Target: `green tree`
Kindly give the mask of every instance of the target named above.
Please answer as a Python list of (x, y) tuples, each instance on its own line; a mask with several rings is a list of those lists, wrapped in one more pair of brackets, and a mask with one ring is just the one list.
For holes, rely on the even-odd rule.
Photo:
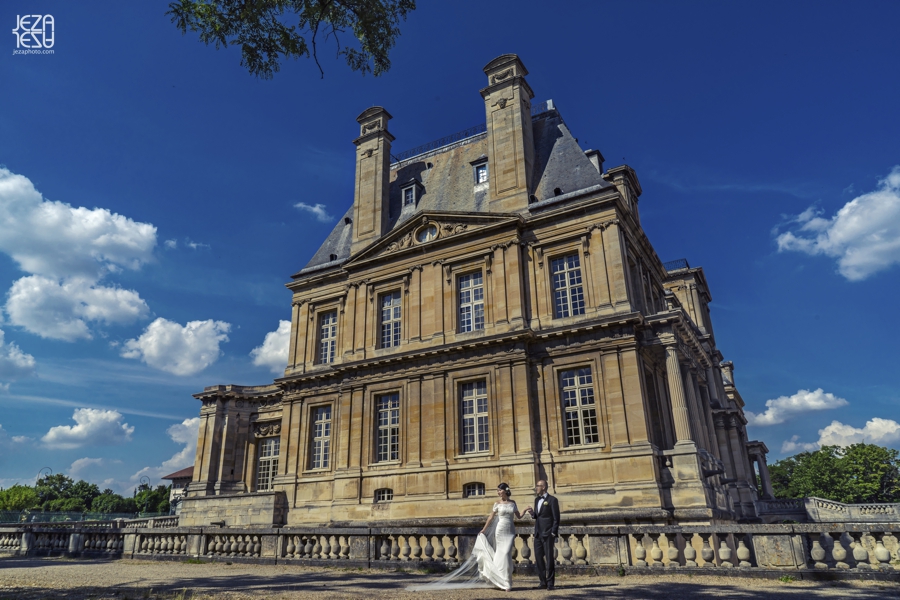
[(815, 452), (803, 452), (774, 463), (769, 468), (775, 495), (779, 498), (800, 498), (814, 496), (845, 503), (900, 502), (900, 451), (875, 445), (861, 443), (842, 448), (835, 446), (824, 446)]
[(138, 487), (134, 500), (139, 512), (154, 512), (167, 513), (169, 510), (169, 487), (164, 485), (158, 485), (155, 490), (146, 484), (142, 484)]
[(126, 498), (120, 495), (116, 494), (111, 490), (108, 489), (103, 491), (100, 495), (94, 498), (91, 505), (91, 512), (108, 513), (134, 513), (138, 511), (135, 499), (131, 498)]
[(69, 498), (74, 482), (72, 479), (62, 474), (51, 474), (38, 479), (35, 486), (35, 490), (38, 496), (40, 505), (43, 510), (53, 510), (47, 507), (55, 500)]
[(13, 511), (18, 511), (29, 510), (38, 506), (39, 501), (38, 496), (34, 488), (30, 486), (16, 484), (9, 488), (0, 491), (0, 510)]
[[(171, 20), (185, 34), (188, 29), (199, 33), (200, 40), (208, 45), (212, 43), (217, 49), (231, 45), (240, 45), (242, 52), (241, 65), (258, 77), (269, 79), (280, 69), (281, 58), (312, 57), (324, 78), (324, 73), (318, 59), (317, 41), (332, 38), (337, 47), (337, 57), (343, 56), (350, 68), (363, 74), (371, 71), (376, 77), (390, 69), (389, 53), (400, 33), (398, 25), (416, 6), (415, 0), (179, 0), (169, 4)], [(342, 45), (339, 36), (349, 30), (358, 43), (358, 48)]]

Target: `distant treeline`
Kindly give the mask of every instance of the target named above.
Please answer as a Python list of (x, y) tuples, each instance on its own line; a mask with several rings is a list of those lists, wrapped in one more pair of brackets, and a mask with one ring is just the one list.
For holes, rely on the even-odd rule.
[(136, 488), (132, 497), (125, 497), (115, 493), (110, 489), (99, 490), (98, 485), (81, 480), (77, 481), (62, 474), (43, 476), (33, 486), (16, 484), (9, 488), (0, 490), (0, 511), (82, 512), (103, 513), (169, 513), (169, 487), (160, 484), (155, 489), (143, 483)]

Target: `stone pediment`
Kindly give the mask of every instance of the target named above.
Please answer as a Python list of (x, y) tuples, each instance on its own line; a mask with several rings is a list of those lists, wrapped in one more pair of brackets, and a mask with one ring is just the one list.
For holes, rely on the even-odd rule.
[(483, 214), (436, 212), (423, 212), (405, 222), (351, 259), (348, 264), (352, 264), (402, 253), (414, 249), (420, 249), (448, 238), (470, 233), (504, 223), (515, 223), (521, 218), (513, 214)]

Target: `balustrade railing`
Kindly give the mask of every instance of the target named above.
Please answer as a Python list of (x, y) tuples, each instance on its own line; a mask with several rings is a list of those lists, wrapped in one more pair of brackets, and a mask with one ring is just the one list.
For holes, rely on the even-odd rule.
[[(553, 556), (562, 569), (596, 568), (652, 570), (697, 569), (723, 573), (739, 569), (829, 571), (866, 574), (882, 573), (900, 579), (900, 522), (883, 523), (819, 523), (764, 525), (746, 524), (679, 527), (647, 526), (617, 527), (589, 526), (562, 526)], [(475, 529), (438, 527), (421, 529), (401, 528), (232, 528), (210, 527), (188, 528), (135, 527), (121, 524), (115, 528), (14, 526), (0, 528), (0, 553), (127, 557), (132, 558), (193, 557), (217, 560), (262, 560), (284, 564), (303, 563), (382, 567), (404, 564), (452, 570), (469, 556), (477, 535)], [(534, 566), (534, 538), (531, 532), (518, 532), (509, 553), (517, 570), (528, 570)]]

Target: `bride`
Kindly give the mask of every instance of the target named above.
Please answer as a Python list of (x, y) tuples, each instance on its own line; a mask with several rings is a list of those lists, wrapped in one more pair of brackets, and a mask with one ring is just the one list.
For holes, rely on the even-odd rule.
[(510, 552), (516, 536), (513, 518), (521, 518), (531, 510), (520, 513), (515, 502), (510, 499), (511, 493), (509, 486), (505, 483), (500, 483), (497, 489), (499, 499), (494, 505), (491, 513), (484, 527), (478, 535), (469, 559), (453, 572), (429, 584), (409, 588), (415, 590), (458, 589), (462, 588), (495, 586), (506, 591), (510, 591), (513, 566)]

